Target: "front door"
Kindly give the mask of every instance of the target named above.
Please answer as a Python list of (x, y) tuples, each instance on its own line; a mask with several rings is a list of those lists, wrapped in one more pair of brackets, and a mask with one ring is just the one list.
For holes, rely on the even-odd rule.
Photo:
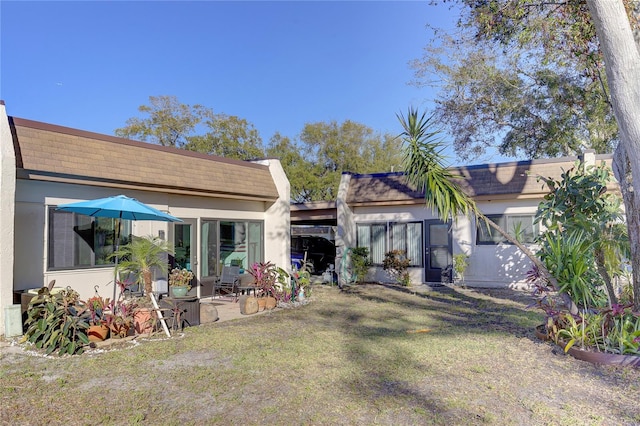
[(452, 252), (451, 235), (449, 231), (451, 225), (438, 220), (426, 220), (425, 225), (426, 232), (425, 239), (425, 282), (442, 282), (442, 274), (443, 270), (452, 264)]
[[(173, 233), (173, 241), (175, 253), (171, 268), (183, 268), (194, 272), (194, 276), (197, 272), (197, 251), (196, 236), (195, 232), (196, 228), (196, 223), (195, 219), (187, 219), (180, 223), (175, 223)], [(194, 284), (198, 281), (194, 279), (189, 295), (196, 295), (198, 290)]]

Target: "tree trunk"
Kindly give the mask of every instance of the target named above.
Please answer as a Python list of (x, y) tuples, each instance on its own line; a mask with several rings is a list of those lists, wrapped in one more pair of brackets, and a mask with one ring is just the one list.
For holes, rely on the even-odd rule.
[(145, 295), (149, 296), (152, 292), (153, 291), (152, 284), (152, 271), (150, 270), (143, 270), (142, 273), (144, 285), (144, 289)]
[[(619, 144), (614, 154), (613, 169), (616, 177), (619, 183), (625, 207), (627, 228), (630, 242), (630, 249), (632, 272), (632, 286), (634, 299), (633, 302), (636, 311), (640, 308), (640, 217), (638, 213), (638, 209), (634, 204), (634, 192), (631, 183), (632, 181), (629, 160), (624, 145)], [(636, 214), (633, 214), (635, 208)]]
[[(629, 20), (621, 0), (586, 0), (590, 10), (604, 57), (613, 108), (620, 133), (620, 143), (626, 152), (630, 174), (636, 179), (640, 179), (640, 113), (640, 50), (636, 44)], [(631, 241), (633, 274), (634, 304), (635, 310), (640, 309), (640, 290), (639, 283), (640, 249), (637, 244), (640, 237), (634, 224), (640, 223), (640, 187), (629, 191), (629, 203), (625, 200), (629, 236)], [(627, 183), (621, 181), (622, 186)]]
[(606, 268), (605, 263), (605, 259), (604, 252), (598, 248), (595, 252), (595, 259), (598, 272), (603, 279), (605, 283), (606, 288), (609, 298), (610, 305), (618, 303), (617, 297), (614, 289), (610, 275)]
[(527, 247), (505, 231), (501, 227), (481, 213), (478, 219), (485, 220), (487, 224), (501, 234), (505, 239), (519, 248), (532, 262), (536, 266), (543, 277), (545, 279), (550, 283), (554, 290), (558, 292), (572, 314), (577, 314), (579, 310), (577, 306), (566, 293), (561, 293), (559, 290), (559, 285), (557, 280), (548, 270), (536, 255)]

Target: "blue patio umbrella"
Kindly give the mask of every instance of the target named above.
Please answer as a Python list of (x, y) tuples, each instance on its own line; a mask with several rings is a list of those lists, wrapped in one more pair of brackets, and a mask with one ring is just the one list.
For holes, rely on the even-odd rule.
[[(120, 225), (121, 219), (134, 220), (143, 220), (173, 222), (182, 222), (182, 220), (138, 201), (139, 200), (122, 195), (119, 195), (111, 197), (59, 205), (56, 210), (71, 212), (96, 217), (103, 217), (119, 219), (116, 237), (116, 250), (118, 250), (118, 244), (120, 236)], [(116, 255), (115, 262), (115, 267), (117, 272), (118, 260)], [(114, 281), (114, 300), (116, 296), (116, 287)]]

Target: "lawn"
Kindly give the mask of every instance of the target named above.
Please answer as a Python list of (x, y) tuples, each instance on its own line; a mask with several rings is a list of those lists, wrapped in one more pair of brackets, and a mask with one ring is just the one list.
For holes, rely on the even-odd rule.
[(550, 344), (536, 340), (532, 329), (542, 321), (539, 313), (526, 309), (526, 299), (502, 291), (440, 290), (417, 294), (402, 288), (367, 285), (341, 291), (335, 287), (315, 286), (311, 303), (295, 309), (286, 309), (233, 321), (187, 328), (183, 336), (170, 339), (154, 338), (116, 349), (63, 358), (1, 353), (0, 370), (1, 422), (14, 425), (75, 424), (131, 425), (272, 424), (326, 425), (385, 424), (512, 424), (516, 425), (561, 424), (640, 424), (640, 370), (596, 366), (573, 359)]

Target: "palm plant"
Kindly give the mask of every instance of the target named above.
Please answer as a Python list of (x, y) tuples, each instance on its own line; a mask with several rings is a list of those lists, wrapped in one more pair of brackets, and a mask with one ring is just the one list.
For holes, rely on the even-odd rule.
[[(444, 165), (445, 161), (443, 140), (439, 130), (431, 130), (433, 123), (433, 116), (427, 116), (425, 112), (420, 115), (416, 109), (410, 107), (407, 116), (397, 114), (404, 131), (398, 136), (404, 141), (404, 149), (403, 166), (408, 183), (424, 193), (426, 205), (434, 211), (442, 221), (455, 220), (460, 216), (473, 217), (477, 220), (481, 220), (501, 234), (507, 240), (518, 247), (532, 262), (541, 274), (555, 289), (559, 289), (557, 280), (534, 254), (527, 247), (488, 218), (481, 212), (472, 198), (464, 192), (458, 182), (462, 177), (455, 174)], [(568, 297), (564, 297), (565, 302), (570, 306), (571, 311), (577, 313), (577, 308)]]
[(137, 237), (134, 236), (131, 242), (122, 246), (110, 256), (114, 257), (117, 256), (120, 260), (117, 267), (118, 272), (138, 274), (138, 282), (144, 283), (144, 291), (148, 296), (152, 291), (152, 269), (156, 267), (160, 269), (163, 273), (167, 273), (168, 265), (166, 255), (173, 254), (173, 248), (170, 243), (155, 236)]

